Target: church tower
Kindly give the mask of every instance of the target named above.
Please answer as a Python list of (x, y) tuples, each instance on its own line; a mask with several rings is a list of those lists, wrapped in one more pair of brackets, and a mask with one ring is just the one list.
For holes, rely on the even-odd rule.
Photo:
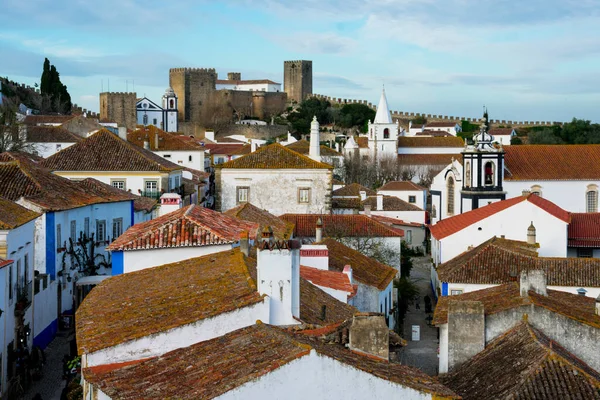
[(505, 199), (506, 193), (503, 189), (504, 151), (501, 144), (494, 143), (494, 138), (488, 133), (487, 124), (487, 120), (484, 115), (479, 132), (474, 136), (472, 145), (466, 145), (462, 153), (463, 161), (463, 171), (461, 195), (461, 213), (469, 211), (486, 205), (492, 202), (500, 201)]
[(173, 89), (170, 86), (165, 92), (162, 99), (163, 117), (163, 125), (162, 129), (167, 132), (178, 132), (178, 98)]
[(375, 118), (373, 122), (369, 121), (367, 134), (369, 149), (371, 149), (371, 156), (375, 159), (380, 159), (384, 157), (397, 156), (397, 141), (399, 129), (398, 122), (394, 123), (392, 119), (384, 89), (383, 88)]

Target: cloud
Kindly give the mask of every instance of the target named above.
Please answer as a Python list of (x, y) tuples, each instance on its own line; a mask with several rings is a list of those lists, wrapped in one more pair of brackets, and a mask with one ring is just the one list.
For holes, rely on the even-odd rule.
[(313, 32), (297, 32), (290, 35), (276, 36), (275, 41), (288, 50), (303, 53), (335, 55), (343, 55), (352, 52), (356, 45), (355, 40), (330, 32), (319, 33)]

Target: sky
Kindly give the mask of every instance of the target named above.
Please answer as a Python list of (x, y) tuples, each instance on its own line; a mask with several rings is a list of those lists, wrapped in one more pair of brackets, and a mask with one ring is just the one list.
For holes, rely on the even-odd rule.
[(3, 0), (0, 15), (0, 76), (31, 85), (40, 81), (44, 56), (56, 66), (75, 103), (94, 112), (99, 109), (98, 94), (102, 91), (132, 91), (158, 102), (169, 84), (168, 70), (174, 67), (215, 67), (220, 78), (233, 71), (242, 73), (242, 79), (269, 79), (283, 83), (283, 61), (303, 59), (313, 61), (313, 92), (329, 96), (377, 102), (384, 85), (391, 110), (470, 117), (480, 117), (485, 104), (492, 119), (544, 121), (567, 121), (575, 117), (600, 122), (600, 0), (301, 0), (296, 1), (280, 0), (105, 0), (98, 2), (86, 0)]

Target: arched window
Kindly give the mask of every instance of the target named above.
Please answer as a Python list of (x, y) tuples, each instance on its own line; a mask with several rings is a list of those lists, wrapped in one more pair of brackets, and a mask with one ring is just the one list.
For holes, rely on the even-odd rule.
[(437, 218), (437, 210), (435, 205), (432, 205), (431, 216), (433, 218)]
[(447, 183), (447, 214), (450, 216), (454, 214), (454, 198), (455, 194), (454, 189), (454, 181), (453, 177), (449, 177)]
[(488, 162), (485, 164), (484, 173), (484, 184), (487, 185), (493, 185), (494, 183), (494, 165), (492, 162)]
[(143, 124), (144, 126), (148, 125), (148, 118), (147, 114), (144, 114), (143, 117)]
[(389, 139), (390, 134), (389, 133), (389, 129), (387, 128), (385, 128), (383, 134), (384, 139)]
[(531, 188), (530, 192), (533, 194), (535, 194), (540, 197), (542, 197), (542, 189), (540, 185), (533, 185)]
[(465, 181), (464, 186), (466, 187), (470, 187), (471, 177), (471, 165), (469, 161), (466, 161), (465, 164)]
[(174, 107), (174, 100), (172, 99), (170, 99), (170, 106), (169, 106), (172, 110)]
[(598, 210), (598, 187), (595, 185), (589, 185), (587, 189), (586, 196), (586, 212), (590, 213), (591, 212), (597, 212)]

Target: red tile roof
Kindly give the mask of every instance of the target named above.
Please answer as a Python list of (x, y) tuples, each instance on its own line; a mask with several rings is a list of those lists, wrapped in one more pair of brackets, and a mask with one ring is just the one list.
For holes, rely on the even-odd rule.
[(236, 169), (334, 169), (331, 165), (316, 161), (304, 155), (302, 155), (278, 143), (262, 146), (254, 152), (219, 165), (217, 167), (223, 169), (227, 168)]
[(352, 183), (336, 190), (332, 192), (332, 196), (335, 197), (341, 196), (345, 197), (350, 196), (360, 197), (360, 192), (365, 191), (367, 196), (372, 195), (376, 195), (376, 191), (363, 186), (357, 183)]
[(246, 145), (240, 142), (235, 144), (231, 143), (227, 143), (223, 144), (219, 143), (206, 143), (204, 146), (205, 149), (209, 150), (212, 156), (219, 155), (226, 155), (230, 156), (233, 155), (237, 155), (240, 150)]
[(259, 208), (250, 203), (246, 203), (226, 211), (222, 214), (245, 221), (259, 224), (259, 228), (262, 233), (265, 227), (270, 226), (273, 231), (275, 238), (281, 240), (287, 240), (291, 238), (294, 228), (293, 224), (275, 216), (267, 211)]
[(75, 143), (82, 140), (81, 136), (76, 135), (61, 127), (45, 126), (28, 126), (26, 129), (27, 142), (38, 143), (54, 143), (58, 142), (67, 143)]
[(568, 227), (568, 247), (593, 247), (597, 248), (600, 247), (600, 213), (571, 213), (571, 221)]
[(505, 155), (505, 172), (504, 176), (506, 180), (596, 180), (600, 179), (600, 144), (586, 144), (584, 145), (530, 145), (508, 146), (504, 147)]
[(0, 230), (10, 230), (18, 227), (42, 215), (21, 206), (13, 202), (0, 197)]
[(390, 181), (378, 189), (378, 191), (423, 191), (428, 190), (424, 187), (416, 184), (411, 181)]
[(395, 277), (397, 273), (397, 269), (381, 263), (333, 239), (324, 239), (323, 244), (327, 245), (329, 258), (329, 269), (335, 271), (342, 272), (346, 265), (351, 265), (353, 280), (363, 284), (376, 287), (380, 290), (385, 290)]
[(495, 237), (441, 265), (437, 269), (439, 279), (443, 282), (474, 284), (503, 284), (516, 280), (520, 275), (521, 271), (536, 270), (545, 270), (547, 284), (553, 286), (600, 287), (600, 259), (594, 258), (565, 258), (539, 257), (535, 251), (536, 245), (528, 245), (527, 243)]
[(244, 231), (248, 231), (251, 239), (255, 238), (259, 227), (257, 223), (248, 222), (196, 205), (191, 205), (152, 220), (134, 225), (108, 246), (106, 250), (115, 251), (140, 250), (164, 248), (185, 247), (192, 247), (233, 243), (239, 240), (240, 234)]
[(323, 235), (333, 237), (402, 237), (404, 234), (402, 230), (393, 228), (378, 222), (365, 215), (354, 214), (350, 215), (332, 214), (284, 214), (279, 217), (295, 225), (294, 234), (295, 237), (315, 237), (315, 232), (317, 219), (321, 218), (323, 225)]
[(24, 120), (24, 124), (29, 125), (34, 125), (55, 124), (61, 124), (66, 122), (76, 117), (76, 115), (27, 115)]
[(316, 285), (350, 293), (354, 293), (354, 288), (349, 279), (348, 275), (342, 272), (325, 270), (301, 265), (300, 268), (300, 275), (307, 280)]
[(115, 276), (107, 279), (93, 289), (76, 312), (76, 329), (79, 354), (90, 353), (106, 348), (189, 324), (261, 302), (263, 298), (257, 291), (256, 284), (250, 275), (242, 253), (236, 249)]
[(388, 217), (377, 215), (371, 215), (371, 218), (374, 219), (379, 222), (390, 225), (407, 226), (425, 228), (425, 226), (426, 225), (417, 223), (405, 221), (399, 219)]
[(149, 171), (166, 172), (183, 169), (183, 168), (157, 155), (150, 151), (134, 145), (123, 140), (108, 130), (103, 129), (83, 140), (42, 161), (41, 165), (54, 171)]
[(422, 136), (441, 137), (447, 137), (454, 136), (446, 131), (436, 130), (425, 129), (421, 131), (416, 133), (416, 136)]
[(87, 178), (83, 180), (75, 183), (85, 188), (90, 193), (92, 193), (107, 200), (114, 201), (122, 201), (133, 200), (134, 208), (135, 211), (142, 211), (151, 212), (157, 204), (157, 200), (136, 195), (130, 192), (125, 191), (99, 181), (93, 178)]
[(358, 310), (348, 304), (341, 302), (301, 276), (300, 281), (300, 319), (303, 323), (321, 326), (346, 320), (352, 317)]
[(468, 212), (444, 219), (429, 228), (432, 236), (439, 240), (458, 232), (473, 224), (522, 202), (527, 201), (533, 204), (566, 223), (570, 223), (570, 214), (553, 203), (545, 199), (534, 194), (530, 194), (526, 196), (520, 196), (502, 201), (496, 202)]
[(398, 138), (398, 147), (454, 147), (462, 150), (465, 146), (465, 142), (463, 138), (451, 136), (447, 137), (416, 137), (418, 136), (408, 137), (404, 136)]
[(581, 295), (547, 289), (548, 296), (540, 295), (530, 290), (527, 296), (521, 296), (518, 281), (489, 288), (457, 295), (440, 297), (434, 313), (433, 324), (438, 325), (447, 323), (449, 301), (479, 301), (483, 303), (485, 316), (521, 307), (539, 306), (584, 324), (600, 328), (600, 316), (595, 313), (595, 299)]
[(7, 260), (0, 258), (0, 268), (3, 268), (13, 263), (15, 261), (11, 260)]
[(525, 322), (522, 322), (487, 345), (485, 349), (471, 359), (453, 369), (450, 373), (439, 378), (447, 385), (461, 395), (464, 400), (495, 399), (600, 399), (600, 374), (539, 331)]
[[(416, 206), (394, 196), (383, 195), (383, 211), (423, 211), (422, 209)], [(371, 204), (371, 211), (377, 211), (377, 196), (369, 196), (366, 200), (362, 202), (364, 209), (364, 205)]]
[[(83, 370), (84, 378), (112, 398), (129, 399), (141, 398), (148, 399), (176, 398), (181, 399), (210, 399), (218, 397), (245, 384), (256, 380), (300, 358), (308, 356), (313, 349), (321, 356), (336, 360), (343, 364), (384, 380), (432, 395), (437, 398), (458, 399), (457, 395), (434, 379), (417, 369), (354, 353), (339, 345), (322, 343), (319, 339), (284, 331), (279, 328), (260, 323), (227, 334), (221, 337), (198, 343), (189, 347), (175, 350), (160, 357), (156, 357), (140, 363), (105, 372), (90, 368)], [(294, 379), (295, 374), (291, 374), (289, 379)], [(365, 382), (369, 379), (368, 375), (364, 377)]]
[[(166, 132), (152, 125), (150, 126), (143, 127), (127, 134), (127, 141), (139, 147), (143, 147), (145, 141), (149, 143), (150, 149), (152, 151), (204, 151), (204, 147), (189, 138), (189, 137), (174, 133)], [(158, 143), (156, 143), (156, 136), (158, 133)]]
[[(286, 147), (304, 155), (308, 155), (310, 150), (310, 142), (306, 140), (302, 139), (302, 140), (297, 141), (286, 146)], [(331, 148), (324, 145), (320, 145), (320, 155), (326, 157), (342, 157), (344, 155)]]
[(490, 129), (489, 129), (488, 133), (493, 136), (506, 136), (511, 135), (511, 133), (515, 130), (512, 128), (492, 128)]

